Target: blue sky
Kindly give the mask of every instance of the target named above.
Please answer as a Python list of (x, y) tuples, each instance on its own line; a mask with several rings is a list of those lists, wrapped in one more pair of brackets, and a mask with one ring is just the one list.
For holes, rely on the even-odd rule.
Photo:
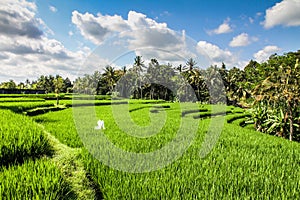
[[(128, 1), (114, 0), (110, 1), (94, 0), (90, 1), (76, 0), (37, 0), (33, 1), (19, 0), (12, 1), (4, 0), (0, 4), (0, 16), (0, 58), (2, 64), (0, 68), (0, 81), (11, 79), (24, 82), (27, 77), (33, 79), (43, 74), (61, 74), (72, 79), (76, 77), (79, 68), (86, 62), (86, 58), (99, 46), (103, 45), (112, 34), (120, 35), (124, 31), (129, 31), (124, 40), (131, 39), (129, 46), (139, 48), (149, 45), (150, 40), (162, 46), (151, 46), (155, 48), (177, 49), (178, 54), (188, 57), (188, 52), (177, 46), (176, 42), (181, 43), (180, 34), (191, 37), (195, 44), (195, 49), (201, 48), (210, 58), (211, 64), (219, 65), (222, 61), (230, 68), (235, 66), (242, 68), (252, 59), (262, 62), (272, 54), (299, 50), (300, 42), (297, 36), (300, 32), (300, 0), (229, 0), (225, 1), (215, 0), (135, 0)], [(136, 55), (144, 53), (154, 57), (155, 52), (134, 51)], [(135, 29), (140, 28), (152, 30), (136, 33)], [(102, 57), (98, 61), (103, 63), (112, 58)], [(107, 52), (106, 45), (100, 54)], [(160, 56), (162, 60), (172, 59)], [(92, 68), (84, 72), (88, 72), (97, 68)], [(169, 42), (170, 46), (162, 43)]]

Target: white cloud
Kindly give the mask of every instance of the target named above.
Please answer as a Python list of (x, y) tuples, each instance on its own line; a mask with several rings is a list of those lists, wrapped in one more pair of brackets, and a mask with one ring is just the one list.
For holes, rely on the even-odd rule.
[(46, 34), (48, 30), (46, 24), (40, 19), (36, 17), (36, 5), (23, 0), (15, 1), (7, 1), (5, 0), (0, 2), (0, 73), (0, 81), (4, 81), (9, 79), (13, 79), (17, 81), (25, 81), (27, 78), (32, 79), (36, 79), (38, 76), (51, 74), (53, 75), (58, 74), (72, 78), (76, 77), (77, 70), (88, 53), (82, 49), (75, 52), (69, 50), (64, 47), (62, 43), (54, 39), (49, 38)]
[[(77, 11), (73, 11), (72, 16), (72, 21), (80, 31), (84, 38), (85, 38), (97, 45), (104, 45), (105, 40), (117, 33), (117, 39), (121, 38), (123, 41), (123, 46), (127, 46), (128, 51), (135, 51), (136, 55), (142, 55), (146, 59), (150, 59), (154, 57), (160, 60), (167, 60), (172, 61), (176, 60), (176, 54), (182, 56), (191, 56), (191, 53), (186, 50), (185, 41), (186, 40), (184, 32), (180, 34), (169, 28), (166, 23), (159, 23), (143, 14), (133, 11), (129, 11), (127, 19), (124, 19), (120, 16), (116, 15), (112, 16), (99, 14), (96, 16), (88, 13), (82, 14)], [(161, 49), (165, 51), (158, 53), (157, 49)]]
[(71, 31), (69, 31), (68, 34), (69, 36), (73, 36), (75, 34)]
[(270, 46), (266, 46), (261, 50), (260, 50), (253, 55), (253, 57), (254, 57), (256, 61), (261, 62), (266, 61), (269, 57), (271, 55), (275, 53), (276, 53), (281, 50), (279, 47), (272, 45), (268, 45)]
[(248, 37), (250, 36), (246, 33), (242, 33), (234, 37), (233, 38), (230, 42), (229, 45), (232, 47), (237, 47), (246, 46), (252, 43), (253, 42), (257, 42), (259, 39), (256, 37)]
[(4, 0), (0, 2), (0, 35), (19, 36), (25, 36), (29, 38), (40, 38), (43, 33), (39, 28), (40, 24), (41, 26), (40, 19), (35, 18), (36, 4), (23, 1), (14, 1)]
[(263, 22), (262, 23), (265, 28), (271, 28), (277, 25), (290, 26), (300, 26), (300, 1), (298, 0), (283, 0), (282, 2), (278, 3), (277, 3), (272, 7), (266, 10), (265, 21)]
[(73, 11), (72, 14), (72, 23), (74, 23), (80, 31), (83, 36), (87, 39), (98, 45), (102, 43), (105, 38), (109, 36), (115, 32), (120, 32), (124, 31), (128, 29), (128, 24), (124, 21), (122, 17), (117, 15), (111, 16), (108, 15), (104, 16), (99, 13), (97, 16), (95, 16), (89, 13), (82, 14), (77, 11)]
[(220, 25), (219, 26), (219, 27), (213, 30), (208, 31), (207, 33), (211, 35), (212, 34), (221, 34), (228, 33), (233, 31), (230, 25), (229, 24), (230, 19), (228, 18)]
[(209, 43), (205, 41), (199, 41), (197, 45), (198, 51), (204, 52), (209, 56), (212, 61), (212, 64), (215, 65), (221, 66), (222, 62), (224, 62), (227, 66), (231, 67), (235, 66), (239, 67), (243, 67), (245, 63), (244, 61), (239, 61), (239, 60), (238, 56), (233, 54), (233, 53), (228, 50), (224, 50), (219, 47), (216, 45)]
[(250, 17), (248, 18), (251, 25), (252, 24), (254, 23), (254, 19)]
[(246, 46), (250, 44), (252, 39), (251, 39), (247, 33), (241, 33), (241, 34), (235, 37), (233, 37), (233, 38), (229, 44), (231, 47), (235, 47)]
[(57, 12), (57, 8), (53, 6), (49, 6), (49, 10), (54, 13)]

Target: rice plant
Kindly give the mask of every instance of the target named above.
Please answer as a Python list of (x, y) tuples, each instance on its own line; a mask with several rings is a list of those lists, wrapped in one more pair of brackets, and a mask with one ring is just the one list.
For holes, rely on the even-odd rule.
[(5, 165), (5, 166), (16, 163), (21, 163), (25, 160), (29, 158), (35, 158), (40, 157), (47, 154), (51, 154), (52, 148), (42, 130), (30, 119), (28, 117), (13, 113), (12, 111), (6, 110), (0, 110), (0, 120), (1, 124), (0, 129), (0, 134), (1, 138), (0, 143), (0, 166)]
[(45, 159), (35, 160), (37, 161), (27, 160), (24, 164), (16, 166), (12, 166), (8, 168), (2, 168), (0, 171), (0, 199), (7, 200), (32, 199), (74, 199), (74, 192), (72, 192), (67, 182), (66, 182), (57, 166), (50, 161)]

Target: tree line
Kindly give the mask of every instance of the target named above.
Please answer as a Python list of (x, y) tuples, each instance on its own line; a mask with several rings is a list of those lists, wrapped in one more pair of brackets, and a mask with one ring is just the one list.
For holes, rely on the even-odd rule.
[(11, 89), (24, 89), (41, 90), (45, 90), (47, 94), (48, 93), (56, 93), (56, 91), (58, 83), (59, 83), (59, 88), (60, 92), (65, 93), (71, 93), (73, 90), (73, 84), (71, 80), (68, 77), (64, 78), (62, 76), (58, 75), (55, 76), (51, 75), (41, 75), (37, 80), (33, 80), (31, 81), (27, 78), (25, 82), (16, 83), (12, 79), (8, 81), (0, 83), (0, 88)]

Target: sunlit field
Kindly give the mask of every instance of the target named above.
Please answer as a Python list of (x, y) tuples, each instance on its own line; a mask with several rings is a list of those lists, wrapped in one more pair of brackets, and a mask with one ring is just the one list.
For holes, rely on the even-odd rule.
[[(251, 199), (294, 199), (300, 196), (299, 188), (300, 182), (300, 147), (299, 143), (294, 142), (257, 132), (249, 125), (245, 125), (248, 115), (248, 111), (228, 105), (222, 112), (217, 109), (213, 110), (213, 105), (193, 103), (180, 104), (161, 101), (133, 100), (123, 100), (124, 104), (108, 105), (109, 100), (96, 100), (97, 106), (85, 106), (71, 107), (72, 103), (69, 99), (60, 103), (67, 105), (60, 110), (36, 113), (33, 117), (26, 115), (27, 111), (34, 109), (46, 109), (55, 103), (51, 100), (29, 102), (25, 99), (21, 103), (18, 97), (15, 102), (10, 98), (1, 98), (1, 130), (0, 155), (1, 159), (0, 174), (0, 195), (2, 199), (38, 198), (43, 199), (102, 199)], [(89, 150), (91, 143), (87, 144), (83, 134), (77, 134), (78, 124), (75, 118), (78, 111), (87, 112), (92, 108), (95, 112), (96, 119), (102, 119), (105, 123), (105, 130), (98, 130), (90, 129), (93, 140), (97, 140), (97, 134), (104, 134), (107, 139), (118, 148), (126, 152), (149, 153), (160, 149), (176, 138), (181, 122), (185, 120), (191, 132), (194, 127), (196, 135), (184, 153), (167, 166), (152, 171), (141, 173), (135, 173), (118, 170), (104, 164), (93, 156)], [(114, 110), (124, 110), (124, 118), (129, 116), (131, 121), (138, 127), (151, 127), (156, 131), (153, 135), (146, 137), (136, 137), (132, 136), (118, 125), (115, 115)], [(211, 121), (221, 119), (225, 122), (219, 138), (212, 150), (203, 159), (200, 154), (203, 149), (205, 137), (210, 128)], [(83, 124), (96, 126), (97, 121), (89, 122), (83, 121)], [(159, 130), (155, 130), (154, 124), (163, 124)], [(98, 150), (108, 151), (103, 147), (99, 146)], [(182, 142), (187, 138), (180, 136)], [(77, 169), (80, 173), (71, 173)], [(125, 130), (130, 130), (130, 123)], [(134, 129), (131, 134), (138, 134)], [(84, 184), (79, 180), (84, 180)]]

